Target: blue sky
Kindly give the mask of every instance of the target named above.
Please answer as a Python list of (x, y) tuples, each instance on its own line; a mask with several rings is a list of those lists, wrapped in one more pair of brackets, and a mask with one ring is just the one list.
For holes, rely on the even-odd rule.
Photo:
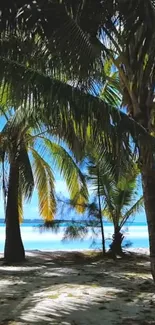
[[(41, 218), (39, 215), (38, 207), (38, 203), (37, 192), (35, 189), (31, 200), (32, 201), (26, 202), (24, 204), (24, 218), (29, 219)], [(57, 170), (55, 173), (55, 178), (56, 182), (55, 184), (56, 188), (56, 192), (57, 194), (61, 194), (64, 196), (68, 196), (68, 192), (67, 187), (65, 182)], [(0, 219), (3, 218), (4, 218), (4, 210), (3, 195), (1, 190), (0, 197)], [(0, 116), (0, 129), (2, 130), (6, 122), (6, 120), (4, 116)]]
[[(39, 216), (38, 207), (38, 201), (37, 196), (37, 192), (35, 189), (31, 202), (25, 203), (24, 206), (24, 217), (28, 219), (42, 218)], [(56, 183), (55, 182), (56, 188), (56, 193), (59, 195), (57, 196), (69, 197), (69, 195), (67, 187), (65, 182), (61, 176), (58, 171), (57, 171), (55, 175)], [(135, 221), (138, 222), (145, 222), (146, 220), (145, 212), (142, 209), (141, 213), (137, 214)], [(138, 181), (138, 186), (137, 190), (138, 196), (139, 198), (142, 194), (142, 188), (140, 178)], [(74, 211), (73, 213), (72, 217), (74, 215)], [(71, 217), (71, 215), (68, 216)], [(80, 217), (81, 219), (81, 214)], [(65, 217), (64, 215), (63, 217)], [(59, 217), (60, 219), (60, 216)]]
[[(34, 192), (34, 193), (32, 198), (30, 202), (25, 202), (24, 205), (24, 218), (27, 219), (37, 219), (41, 218), (39, 215), (38, 208), (38, 204), (37, 193), (35, 189)], [(68, 194), (67, 186), (66, 185), (64, 181), (57, 172), (56, 179), (56, 191), (59, 195), (60, 193), (64, 196), (67, 196)], [(143, 211), (139, 214), (138, 214), (135, 220), (135, 221), (140, 222), (145, 222), (146, 220), (145, 214)], [(4, 208), (2, 195), (1, 194), (0, 207), (0, 218), (4, 218)], [(140, 190), (139, 192), (141, 192)]]
[[(24, 218), (30, 219), (41, 218), (39, 215), (38, 209), (38, 205), (37, 192), (38, 191), (34, 190), (34, 193), (32, 198), (30, 202), (25, 202), (24, 207)], [(67, 187), (64, 180), (63, 179), (59, 174), (60, 173), (56, 173), (56, 177), (55, 175), (56, 181), (56, 193), (58, 194), (62, 194), (64, 196), (68, 196), (68, 192)]]
[[(38, 191), (34, 190), (34, 193), (30, 202), (25, 202), (24, 205), (24, 218), (27, 219), (35, 219), (42, 218), (39, 216), (38, 205), (37, 192)], [(61, 194), (63, 197), (67, 197), (68, 196), (68, 192), (67, 187), (65, 182), (61, 176), (58, 171), (55, 172), (55, 176), (56, 184), (55, 182), (56, 192), (57, 194)], [(0, 199), (0, 218), (4, 218), (4, 211), (3, 196), (1, 192)], [(145, 214), (143, 211), (138, 215), (137, 216), (135, 221), (140, 222), (145, 222), (146, 220)], [(2, 129), (5, 123), (5, 118), (1, 116), (0, 119), (0, 128)], [(141, 183), (139, 181), (138, 188), (138, 195), (140, 196), (142, 193)]]
[[(28, 219), (42, 218), (39, 215), (38, 208), (38, 204), (37, 193), (35, 189), (34, 194), (30, 202), (24, 204), (24, 217)], [(61, 194), (66, 197), (68, 196), (68, 192), (67, 187), (65, 182), (58, 172), (57, 171), (56, 178), (56, 190), (57, 194)], [(138, 222), (145, 222), (146, 220), (145, 214), (143, 210), (142, 212), (137, 215), (135, 221)], [(138, 192), (140, 196), (142, 194), (142, 190), (139, 188), (139, 189)], [(0, 208), (0, 219), (1, 217), (1, 206)], [(141, 186), (141, 184), (139, 184), (139, 187)]]
[[(24, 218), (27, 219), (35, 219), (42, 218), (39, 216), (38, 207), (38, 203), (37, 192), (35, 189), (31, 201), (27, 202), (24, 203)], [(60, 173), (56, 173), (56, 190), (57, 194), (61, 194), (64, 196), (68, 196), (68, 192), (67, 187), (64, 181), (60, 175), (58, 174)], [(3, 196), (1, 192), (0, 199), (0, 219), (3, 218), (4, 218), (4, 211)]]

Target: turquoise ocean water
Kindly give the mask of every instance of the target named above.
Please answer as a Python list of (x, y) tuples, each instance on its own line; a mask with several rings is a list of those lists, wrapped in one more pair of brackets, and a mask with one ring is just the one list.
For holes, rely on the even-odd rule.
[[(97, 228), (97, 236), (93, 238), (91, 229), (88, 234), (84, 240), (72, 240), (62, 241), (63, 236), (64, 232), (64, 227), (62, 226), (57, 234), (50, 231), (40, 232), (38, 228), (38, 223), (23, 223), (21, 226), (21, 231), (22, 237), (24, 244), (26, 250), (80, 250), (95, 248), (101, 248), (101, 238), (99, 230)], [(137, 223), (135, 222), (130, 225), (126, 226), (124, 230), (125, 237), (124, 244), (130, 241), (132, 245), (130, 247), (137, 248), (148, 248), (148, 234), (147, 227), (146, 223)], [(113, 227), (110, 223), (106, 223), (104, 227), (106, 240), (106, 246), (108, 247), (113, 231)], [(0, 223), (0, 252), (2, 252), (4, 248), (5, 232), (5, 225), (2, 223)]]

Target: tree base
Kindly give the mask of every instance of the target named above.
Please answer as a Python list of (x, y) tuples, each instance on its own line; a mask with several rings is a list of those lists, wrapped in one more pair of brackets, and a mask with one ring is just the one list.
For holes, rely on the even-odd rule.
[(11, 245), (11, 243), (6, 242), (5, 245), (4, 255), (4, 259), (5, 263), (9, 264), (20, 263), (21, 263), (25, 261), (25, 253), (23, 245), (21, 240), (20, 240), (17, 246), (17, 242), (16, 241), (16, 245)]
[(3, 261), (3, 265), (11, 265), (24, 263), (26, 260), (26, 258), (24, 257), (20, 258), (22, 257), (19, 258), (15, 257), (17, 258), (13, 258), (11, 259), (7, 257), (4, 257)]
[(108, 251), (110, 251), (112, 255), (117, 256), (123, 256), (124, 254), (123, 250), (122, 249), (122, 244), (124, 237), (122, 233), (120, 232), (118, 232), (113, 235), (113, 240), (110, 246), (110, 250)]

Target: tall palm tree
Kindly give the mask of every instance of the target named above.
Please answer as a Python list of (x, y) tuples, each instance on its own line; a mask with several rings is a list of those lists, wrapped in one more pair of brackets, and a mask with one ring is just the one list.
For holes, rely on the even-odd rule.
[[(100, 138), (96, 133), (96, 137), (88, 132), (83, 150), (83, 159), (88, 168), (88, 175), (85, 177), (88, 181), (88, 188), (93, 186), (95, 199), (92, 203), (87, 203), (83, 206), (83, 210), (87, 212), (91, 217), (93, 216), (98, 219), (101, 231), (102, 247), (103, 254), (105, 254), (105, 240), (103, 218), (103, 212), (105, 205), (105, 195), (109, 188), (113, 194), (113, 200), (115, 191), (115, 199), (116, 197), (116, 192), (122, 195), (119, 191), (120, 179), (121, 177), (121, 190), (124, 178), (127, 175), (128, 169), (133, 168), (133, 164), (131, 160), (133, 157), (129, 139), (123, 141), (116, 147), (114, 142), (117, 142), (117, 138), (114, 131), (115, 138), (109, 136), (110, 150), (106, 151), (106, 145), (104, 141), (104, 132), (100, 133)], [(106, 60), (103, 71), (104, 81), (99, 91), (98, 97), (102, 99), (106, 103), (114, 108), (121, 106), (122, 98), (119, 75), (118, 71), (114, 69), (112, 60)], [(118, 239), (120, 232), (121, 228), (126, 220), (124, 218), (122, 221), (121, 227), (119, 227), (119, 222), (121, 218), (121, 213), (118, 218), (118, 226), (114, 220), (113, 221), (116, 235)], [(132, 190), (135, 190), (135, 176), (132, 182), (133, 187)], [(77, 207), (77, 202), (72, 201), (70, 204)], [(116, 244), (118, 245), (121, 253), (121, 242)], [(122, 201), (122, 206), (120, 209), (124, 208), (125, 202)], [(114, 209), (117, 210), (116, 208), (117, 202), (114, 202)], [(135, 205), (135, 211), (138, 206), (138, 202)], [(113, 154), (116, 149), (117, 155)], [(129, 183), (128, 194), (129, 194), (130, 185)], [(127, 189), (124, 188), (124, 194)], [(132, 197), (134, 193), (130, 193)], [(107, 214), (108, 209), (107, 207), (106, 212)], [(127, 192), (126, 194), (126, 200), (127, 198)], [(115, 130), (114, 124), (113, 126)], [(140, 205), (141, 199), (139, 203)]]
[[(20, 32), (26, 40), (30, 37), (34, 40), (39, 35), (44, 41), (53, 58), (53, 63), (57, 68), (60, 64), (60, 70), (64, 69), (70, 73), (70, 77), (78, 84), (78, 92), (68, 85), (65, 97), (57, 98), (62, 110), (62, 102), (66, 104), (66, 97), (72, 108), (76, 106), (75, 116), (78, 121), (83, 119), (85, 127), (91, 112), (94, 121), (98, 120), (98, 128), (110, 134), (109, 125), (117, 125), (117, 140), (130, 134), (132, 136), (138, 150), (143, 186), (144, 199), (149, 232), (152, 273), (155, 281), (155, 226), (153, 189), (155, 184), (154, 161), (154, 140), (152, 136), (154, 128), (154, 105), (155, 47), (154, 43), (155, 35), (155, 11), (154, 0), (110, 0), (98, 1), (97, 3), (92, 0), (84, 1), (85, 0), (71, 1), (66, 0), (58, 1), (47, 1), (46, 4), (41, 0), (36, 2), (15, 1), (11, 4), (2, 2), (0, 6), (1, 14), (0, 30), (3, 39), (7, 33), (13, 37)], [(9, 81), (15, 94), (21, 94), (34, 93), (34, 98), (40, 98), (35, 94), (45, 91), (40, 85), (44, 84), (46, 91), (46, 103), (47, 101), (47, 91), (51, 91), (51, 83), (36, 73), (30, 69), (35, 67), (21, 60), (22, 55), (18, 53), (19, 48), (15, 41), (12, 46), (2, 46), (1, 65), (1, 80)], [(104, 64), (104, 60), (108, 55), (119, 73), (124, 104), (128, 110), (128, 116), (111, 108), (102, 101), (99, 101), (91, 95), (85, 96), (87, 90), (94, 94), (96, 90), (96, 85), (102, 83), (101, 71)], [(62, 85), (54, 81), (53, 88), (60, 97)], [(78, 109), (81, 104), (82, 110), (81, 118)], [(31, 80), (31, 86), (27, 87), (27, 80)], [(52, 99), (48, 97), (48, 103)], [(79, 89), (85, 91), (80, 93)], [(104, 145), (110, 142), (105, 141)]]
[[(103, 219), (102, 215), (103, 205), (103, 194), (101, 190), (101, 186), (103, 185), (103, 179), (106, 172), (110, 176), (106, 179), (109, 186), (110, 186), (113, 174), (113, 169), (117, 170), (117, 174), (123, 173), (124, 169), (126, 170), (128, 165), (127, 160), (130, 158), (126, 156), (127, 151), (130, 156), (130, 148), (126, 146), (126, 151), (123, 147), (119, 146), (120, 151), (119, 156), (117, 156), (113, 159), (114, 155), (108, 154), (105, 149), (105, 145), (103, 145), (103, 139), (99, 140), (97, 136), (96, 140), (88, 136), (85, 145), (84, 152), (88, 162), (88, 180), (95, 182), (96, 187), (95, 191), (96, 201), (91, 204), (87, 204), (87, 210), (89, 210), (89, 214), (95, 215), (99, 220), (101, 232), (102, 242), (102, 250), (105, 255), (105, 240)], [(120, 89), (120, 85), (118, 71), (113, 69), (113, 64), (111, 60), (106, 60), (103, 70), (104, 81), (99, 93), (98, 97), (102, 99), (106, 103), (116, 108), (120, 107), (122, 99)], [(112, 151), (114, 150), (113, 141), (111, 141)], [(124, 159), (125, 161), (125, 167), (124, 164)]]
[[(3, 170), (3, 189), (5, 193), (6, 203), (6, 213), (5, 217), (6, 223), (6, 239), (5, 244), (4, 257), (7, 262), (22, 262), (25, 258), (25, 254), (20, 232), (20, 222), (22, 215), (23, 200), (25, 199), (29, 200), (32, 196), (34, 187), (38, 190), (39, 211), (41, 216), (47, 221), (53, 220), (56, 212), (56, 206), (54, 170), (57, 166), (66, 181), (71, 198), (81, 202), (87, 200), (87, 187), (83, 175), (77, 165), (73, 156), (67, 151), (66, 146), (62, 145), (51, 136), (51, 133), (44, 128), (42, 130), (34, 127), (33, 123), (25, 119), (17, 125), (16, 117), (20, 114), (20, 107), (9, 120), (6, 112), (7, 122), (0, 134), (1, 142), (1, 158)], [(5, 170), (8, 172), (8, 180), (6, 179)], [(6, 168), (9, 164), (9, 173)], [(13, 114), (13, 108), (10, 113)]]

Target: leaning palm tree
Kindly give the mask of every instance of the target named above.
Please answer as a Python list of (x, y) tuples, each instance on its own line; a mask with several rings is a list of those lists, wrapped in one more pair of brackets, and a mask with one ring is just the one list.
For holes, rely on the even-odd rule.
[[(7, 122), (0, 134), (1, 142), (1, 159), (3, 170), (3, 189), (6, 200), (6, 211), (5, 215), (6, 227), (6, 236), (4, 257), (7, 262), (19, 262), (25, 259), (25, 254), (20, 232), (20, 222), (22, 215), (23, 199), (30, 200), (35, 186), (38, 192), (39, 212), (46, 222), (54, 219), (56, 211), (56, 206), (54, 169), (58, 168), (62, 174), (66, 182), (72, 199), (81, 200), (87, 200), (87, 187), (82, 173), (78, 167), (73, 156), (67, 151), (66, 146), (62, 145), (51, 136), (51, 132), (47, 131), (43, 126), (42, 130), (34, 127), (33, 123), (25, 119), (21, 122), (20, 110), (19, 108), (9, 120), (6, 112)], [(20, 114), (19, 123), (17, 126), (17, 118)], [(8, 177), (4, 174), (8, 172)], [(10, 113), (13, 114), (13, 109)], [(8, 167), (9, 171), (5, 169)]]

